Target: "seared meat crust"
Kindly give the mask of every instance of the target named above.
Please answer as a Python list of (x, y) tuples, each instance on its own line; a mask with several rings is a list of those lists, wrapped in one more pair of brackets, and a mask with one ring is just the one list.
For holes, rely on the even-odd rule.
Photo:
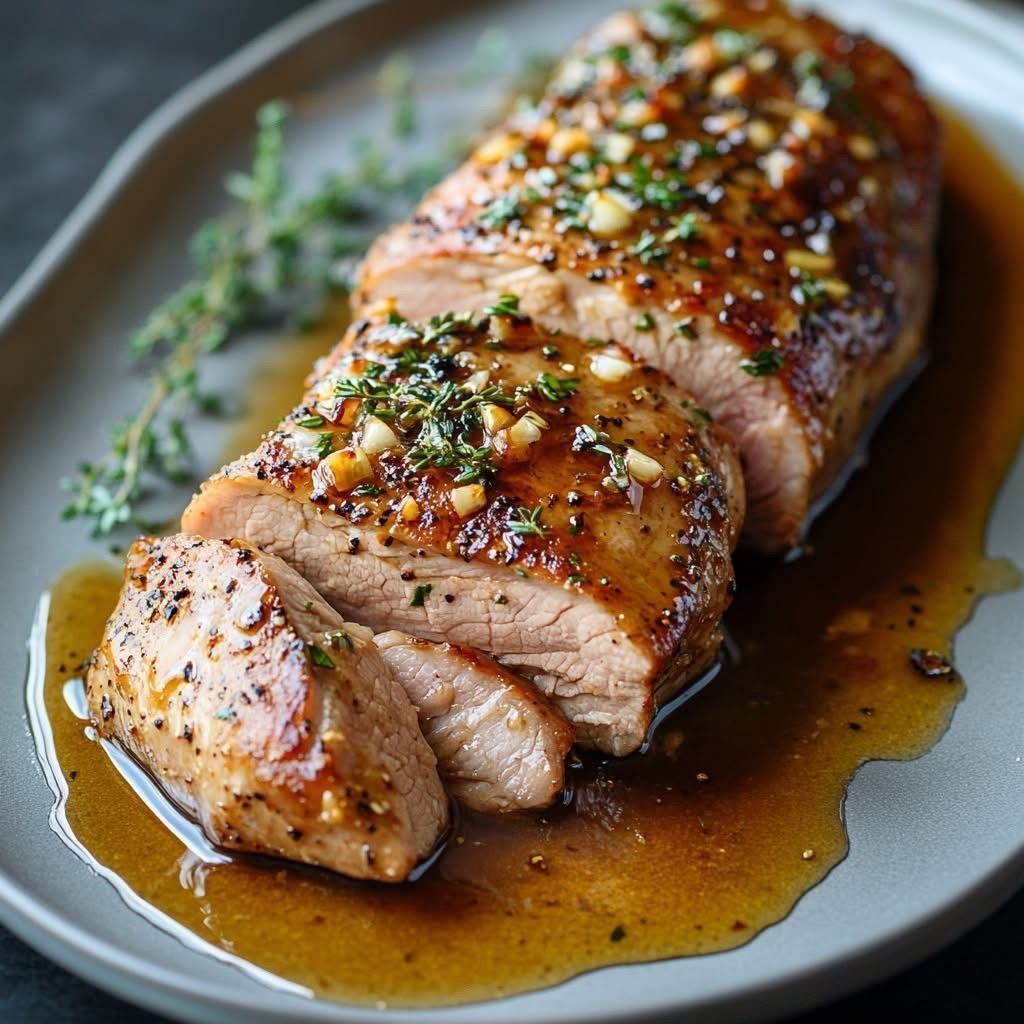
[(814, 15), (792, 12), (776, 0), (733, 0), (711, 4), (664, 5), (658, 12), (617, 14), (584, 38), (557, 70), (538, 105), (516, 113), (477, 149), (465, 165), (428, 195), (413, 218), (379, 240), (362, 269), (363, 299), (396, 298), (409, 316), (423, 317), (446, 308), (477, 308), (510, 290), (539, 322), (585, 336), (611, 337), (667, 373), (731, 430), (741, 447), (749, 501), (745, 540), (765, 553), (797, 542), (810, 508), (838, 476), (867, 421), (919, 352), (929, 300), (942, 133), (907, 69), (886, 49)]
[(414, 708), (383, 662), (368, 630), (345, 623), (306, 582), (279, 560), (240, 542), (182, 536), (140, 539), (130, 548), (122, 593), (86, 676), (91, 721), (101, 736), (116, 741), (151, 772), (173, 801), (196, 818), (210, 839), (225, 848), (270, 854), (321, 865), (354, 877), (399, 882), (432, 850), (448, 824), (448, 807), (433, 755), (420, 732)]
[(185, 530), (209, 536), (241, 536), (289, 561), (343, 614), (380, 631), (391, 629), (481, 649), (534, 681), (576, 725), (578, 740), (622, 754), (639, 746), (654, 709), (656, 688), (669, 693), (706, 666), (720, 645), (719, 622), (733, 587), (730, 555), (742, 517), (742, 485), (734, 450), (705, 413), (661, 375), (618, 348), (536, 329), (509, 297), (485, 316), (454, 315), (415, 325), (389, 307), (359, 321), (312, 378), (304, 401), (256, 450), (207, 482), (184, 515)]

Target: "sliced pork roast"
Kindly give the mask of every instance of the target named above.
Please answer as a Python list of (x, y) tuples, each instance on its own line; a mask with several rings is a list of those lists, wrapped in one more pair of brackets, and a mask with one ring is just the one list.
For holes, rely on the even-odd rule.
[(909, 72), (888, 50), (813, 15), (794, 12), (776, 0), (717, 0), (712, 3), (664, 4), (655, 12), (615, 15), (584, 39), (558, 69), (538, 105), (521, 108), (425, 200), (413, 218), (378, 241), (361, 271), (363, 299), (396, 298), (410, 317), (423, 318), (449, 308), (480, 308), (508, 291), (520, 295), (523, 309), (544, 324), (586, 337), (613, 338), (668, 374), (735, 435), (742, 453), (749, 502), (745, 541), (771, 553), (797, 542), (810, 509), (839, 475), (866, 423), (918, 353), (930, 295), (942, 133)]
[(578, 741), (620, 755), (640, 746), (659, 695), (673, 692), (712, 661), (720, 643), (719, 622), (734, 587), (730, 555), (742, 520), (743, 488), (735, 451), (706, 413), (659, 373), (616, 346), (538, 329), (517, 311), (516, 297), (505, 296), (483, 315), (449, 314), (416, 325), (388, 306), (357, 322), (333, 355), (319, 366), (303, 402), (252, 454), (230, 465), (206, 483), (184, 514), (184, 530), (211, 537), (242, 537), (289, 562), (346, 617), (380, 631), (398, 629), (415, 636), (479, 648), (538, 685), (576, 726)]
[(573, 742), (573, 730), (558, 711), (531, 686), (479, 653), (453, 644), (437, 644), (392, 630), (374, 638), (393, 676), (402, 685), (417, 710), (422, 731), (437, 757), (449, 792), (469, 808), (489, 812), (548, 807), (565, 787), (565, 760)]
[(448, 806), (434, 756), (420, 732), (413, 706), (384, 663), (368, 631), (348, 625), (286, 564), (243, 543), (178, 536), (136, 541), (128, 556), (123, 591), (86, 677), (90, 714), (99, 735), (116, 741), (151, 772), (170, 797), (197, 820), (212, 841), (227, 848), (270, 854), (323, 866), (354, 877), (399, 882), (433, 849), (448, 824)]

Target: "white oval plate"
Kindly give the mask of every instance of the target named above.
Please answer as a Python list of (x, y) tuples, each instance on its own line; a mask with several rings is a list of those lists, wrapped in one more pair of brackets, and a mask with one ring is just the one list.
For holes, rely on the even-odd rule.
[[(5, 516), (0, 648), (0, 789), (5, 827), (0, 833), (0, 919), (28, 942), (92, 982), (174, 1018), (227, 1021), (358, 1021), (380, 1019), (378, 1012), (323, 1002), (271, 987), (195, 940), (188, 944), (145, 921), (51, 831), (47, 821), (53, 795), (40, 771), (26, 717), (21, 670), (35, 596), (64, 566), (91, 553), (78, 530), (57, 525), (55, 473), (90, 454), (103, 426), (137, 400), (139, 381), (117, 367), (125, 333), (184, 276), (185, 239), (200, 219), (220, 205), (219, 178), (239, 158), (254, 108), (274, 95), (313, 95), (292, 133), (290, 150), (299, 176), (338, 162), (346, 137), (371, 130), (381, 111), (370, 102), (372, 71), (389, 49), (406, 48), (426, 74), (459, 65), (484, 28), (502, 24), (519, 50), (555, 51), (616, 3), (611, 0), (529, 0), (510, 6), (447, 0), (328, 1), (286, 22), (189, 87), (152, 116), (119, 151), (99, 181), (0, 306), (0, 460)], [(924, 956), (980, 919), (1024, 882), (1024, 700), (1019, 679), (1024, 656), (1024, 592), (985, 602), (957, 642), (957, 658), (970, 687), (947, 735), (924, 758), (912, 763), (873, 763), (857, 773), (845, 806), (852, 850), (846, 860), (783, 921), (742, 948), (721, 954), (596, 971), (556, 987), (497, 1002), (424, 1012), (388, 1011), (388, 1020), (426, 1022), (615, 1021), (684, 1013), (693, 1021), (775, 1016), (844, 993)], [(930, 91), (972, 123), (1024, 181), (1024, 32), (959, 0), (822, 0), (816, 5), (852, 28), (864, 28), (891, 44), (919, 71)], [(1024, 562), (1024, 460), (1018, 459), (990, 524), (989, 552)], [(474, 87), (426, 100), (426, 136), (437, 138), (496, 97)], [(257, 345), (222, 358), (217, 375), (230, 383)], [(199, 439), (208, 462), (215, 460), (222, 439), (212, 429)]]

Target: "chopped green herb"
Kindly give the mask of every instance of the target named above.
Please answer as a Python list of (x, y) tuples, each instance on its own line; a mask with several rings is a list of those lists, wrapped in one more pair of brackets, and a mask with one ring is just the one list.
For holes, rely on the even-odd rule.
[(377, 485), (369, 484), (360, 484), (352, 490), (352, 494), (359, 497), (376, 497), (383, 493), (383, 489)]
[(307, 644), (307, 650), (314, 665), (324, 668), (333, 669), (337, 666), (326, 652), (316, 644)]
[(711, 270), (711, 262), (708, 257), (700, 256), (692, 258), (692, 263), (695, 268), (703, 270)]
[(527, 211), (517, 190), (513, 190), (491, 201), (480, 214), (478, 219), (484, 226), (494, 229), (505, 226), (514, 221), (522, 220)]
[(597, 338), (588, 338), (585, 343), (588, 348), (601, 348), (606, 347), (610, 344), (609, 340)]
[(610, 472), (601, 482), (607, 489), (625, 491), (629, 486), (629, 478), (624, 459), (625, 446), (614, 444), (607, 433), (599, 431), (588, 425), (580, 425), (576, 429), (571, 448), (575, 452), (593, 452), (608, 455)]
[(580, 382), (579, 378), (558, 378), (549, 372), (542, 372), (532, 387), (544, 397), (553, 402), (562, 401), (572, 396), (578, 389)]
[(631, 254), (639, 256), (642, 263), (662, 262), (670, 255), (671, 251), (668, 247), (659, 244), (659, 236), (653, 232), (645, 231), (640, 238), (629, 250)]
[(772, 375), (779, 371), (784, 366), (784, 356), (778, 349), (771, 347), (765, 347), (756, 352), (752, 357), (741, 360), (740, 367), (743, 371), (754, 377), (760, 377)]
[(693, 317), (678, 322), (675, 328), (677, 333), (689, 340), (695, 340), (697, 337), (697, 332), (693, 324)]
[(637, 330), (645, 332), (653, 330), (655, 326), (655, 321), (651, 313), (646, 312), (637, 319), (634, 326)]
[(560, 354), (560, 350), (554, 345), (544, 345), (541, 351), (544, 358), (548, 360), (553, 360), (558, 358)]
[(677, 240), (688, 241), (698, 237), (701, 229), (697, 215), (691, 211), (684, 214), (673, 227), (664, 233), (663, 238), (664, 242), (672, 242)]
[(680, 403), (683, 409), (691, 413), (694, 419), (703, 424), (707, 424), (713, 422), (713, 415), (706, 409), (698, 406), (689, 399), (682, 399)]
[(432, 584), (421, 584), (415, 588), (413, 596), (410, 601), (409, 607), (423, 607), (426, 597), (432, 592)]
[(741, 32), (731, 28), (723, 28), (716, 31), (713, 36), (715, 48), (727, 62), (735, 62), (752, 52), (760, 43), (760, 39), (756, 34)]
[(323, 459), (334, 450), (335, 438), (334, 434), (330, 432), (324, 432), (319, 434), (313, 446), (316, 453), (319, 459)]
[(568, 577), (568, 581), (571, 585), (578, 586), (586, 581), (586, 577), (581, 574), (572, 574)]
[(491, 316), (503, 316), (516, 317), (520, 315), (519, 310), (519, 304), (520, 300), (518, 296), (511, 294), (504, 294), (493, 304), (485, 307), (484, 313)]
[(320, 427), (324, 425), (325, 421), (324, 417), (317, 415), (313, 415), (299, 419), (295, 421), (296, 425), (300, 427), (310, 429)]
[(521, 535), (533, 535), (544, 538), (547, 528), (541, 521), (542, 507), (539, 503), (535, 508), (531, 510), (521, 506), (508, 518), (508, 528), (514, 533)]

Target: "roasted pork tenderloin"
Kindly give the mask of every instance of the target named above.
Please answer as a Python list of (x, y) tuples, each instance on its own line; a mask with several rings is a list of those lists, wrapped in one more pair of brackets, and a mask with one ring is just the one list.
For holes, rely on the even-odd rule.
[(573, 730), (558, 710), (530, 684), (521, 680), (484, 655), (458, 645), (435, 643), (390, 630), (373, 638), (389, 668), (416, 708), (423, 734), (436, 755), (448, 792), (468, 808), (490, 813), (541, 808), (550, 805), (564, 789), (566, 760), (573, 741)]
[(798, 542), (810, 511), (840, 477), (861, 432), (918, 356), (930, 297), (942, 135), (911, 74), (890, 51), (812, 14), (792, 11), (776, 0), (718, 0), (712, 3), (664, 4), (655, 11), (616, 14), (583, 39), (558, 68), (538, 104), (519, 108), (455, 173), (428, 195), (413, 217), (377, 241), (361, 272), (362, 299), (395, 298), (409, 317), (424, 318), (450, 308), (481, 308), (509, 291), (521, 296), (521, 309), (545, 325), (584, 337), (613, 338), (667, 374), (733, 433), (742, 453), (748, 500), (745, 541), (762, 552), (778, 552)]
[(123, 591), (86, 676), (91, 719), (100, 736), (117, 742), (150, 772), (171, 799), (198, 822), (212, 842), (227, 849), (267, 854), (320, 865), (353, 877), (393, 882), (404, 879), (441, 839), (448, 824), (448, 804), (434, 756), (420, 732), (415, 709), (383, 661), (368, 631), (348, 625), (286, 564), (242, 542), (179, 536), (136, 541), (128, 554)]
[(639, 748), (659, 700), (673, 693), (713, 661), (721, 640), (719, 623), (733, 590), (731, 554), (742, 520), (743, 487), (734, 447), (700, 407), (659, 373), (615, 345), (538, 328), (519, 312), (515, 296), (505, 296), (479, 315), (448, 314), (415, 324), (387, 303), (355, 323), (335, 352), (318, 366), (302, 403), (256, 450), (209, 479), (183, 515), (185, 532), (214, 537), (242, 537), (292, 564), (341, 614), (380, 632), (390, 630), (479, 649), (534, 683), (574, 724), (578, 743), (621, 755)]

